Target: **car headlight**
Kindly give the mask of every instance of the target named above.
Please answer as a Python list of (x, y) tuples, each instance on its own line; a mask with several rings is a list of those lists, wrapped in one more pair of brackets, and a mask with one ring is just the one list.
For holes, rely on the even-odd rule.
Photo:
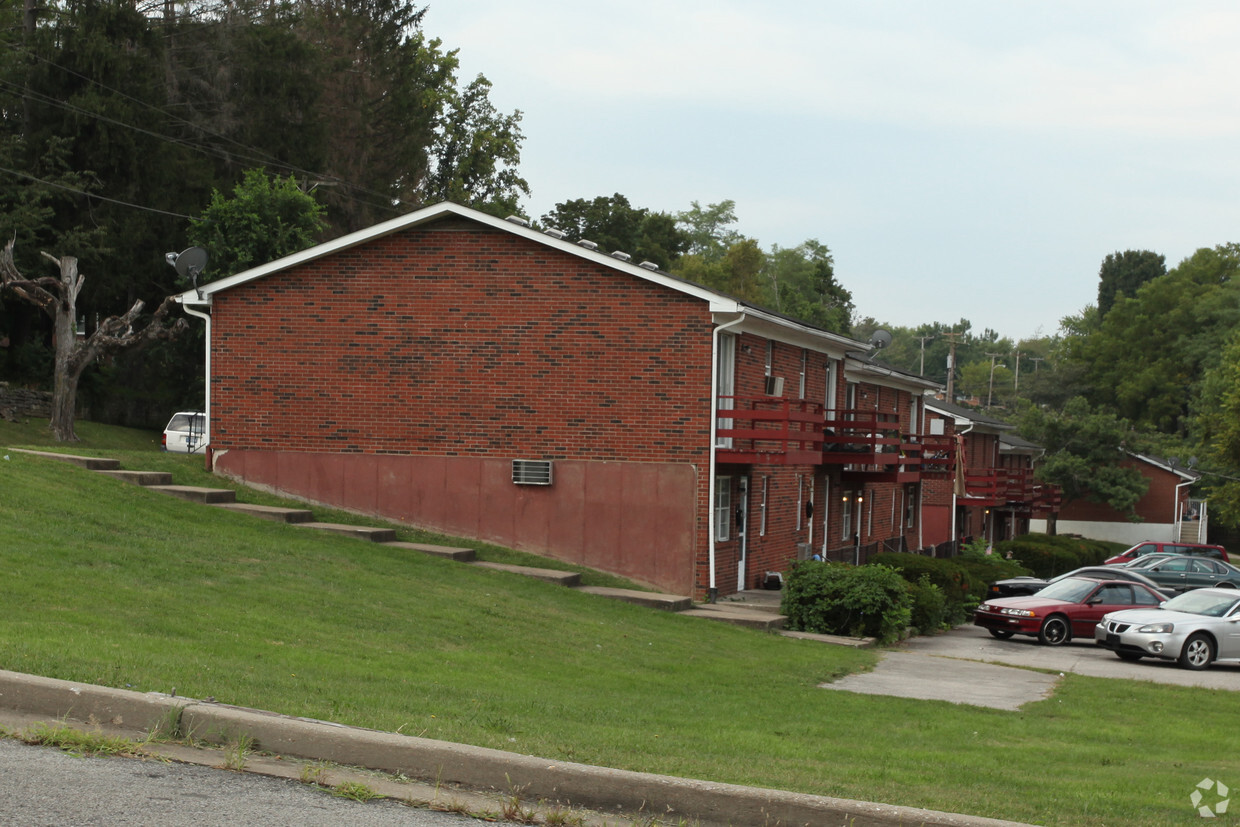
[(1030, 610), (1011, 608), (1004, 608), (999, 611), (1002, 614), (1021, 617), (1035, 617), (1036, 613)]
[(1174, 623), (1163, 622), (1165, 623), (1154, 623), (1141, 626), (1136, 631), (1140, 633), (1171, 633), (1174, 629)]

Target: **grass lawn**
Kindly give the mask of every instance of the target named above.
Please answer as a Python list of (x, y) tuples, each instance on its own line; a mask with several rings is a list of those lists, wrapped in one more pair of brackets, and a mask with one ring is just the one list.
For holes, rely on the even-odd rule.
[[(600, 599), (545, 583), (187, 503), (63, 464), (0, 449), (0, 607), (0, 668), (144, 691), (159, 690), (292, 714), (592, 764), (1058, 825), (1159, 825), (1199, 822), (1188, 796), (1206, 776), (1240, 789), (1240, 765), (1230, 739), (1238, 719), (1235, 693), (1067, 675), (1053, 697), (1015, 712), (820, 690), (816, 684), (871, 666), (876, 655), (780, 637)], [(103, 431), (71, 452), (118, 455), (129, 469), (173, 469), (178, 483), (202, 483), (201, 459), (163, 455), (139, 441), (113, 451)], [(0, 427), (0, 444), (33, 443)], [(248, 491), (247, 502), (276, 502)]]

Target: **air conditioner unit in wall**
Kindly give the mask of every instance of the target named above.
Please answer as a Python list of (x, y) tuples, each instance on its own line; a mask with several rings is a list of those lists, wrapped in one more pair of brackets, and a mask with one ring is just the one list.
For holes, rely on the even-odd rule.
[(769, 396), (783, 396), (784, 378), (776, 376), (767, 376), (765, 383), (765, 394)]
[(552, 469), (552, 462), (548, 460), (512, 460), (512, 480), (514, 484), (523, 485), (551, 485), (553, 480)]

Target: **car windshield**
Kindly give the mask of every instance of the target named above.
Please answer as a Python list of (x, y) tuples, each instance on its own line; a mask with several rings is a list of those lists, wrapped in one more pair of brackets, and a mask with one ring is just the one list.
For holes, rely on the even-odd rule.
[(1225, 616), (1240, 603), (1240, 595), (1230, 594), (1221, 594), (1198, 590), (1187, 592), (1164, 603), (1162, 608), (1170, 610), (1213, 617), (1221, 617)]
[(1062, 579), (1050, 584), (1038, 592), (1036, 596), (1040, 598), (1047, 598), (1072, 602), (1081, 602), (1098, 585), (1098, 581), (1070, 577)]

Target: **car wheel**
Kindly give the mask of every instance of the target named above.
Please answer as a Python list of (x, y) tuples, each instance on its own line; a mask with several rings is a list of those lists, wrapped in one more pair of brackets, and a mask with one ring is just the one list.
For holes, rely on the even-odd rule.
[(1213, 660), (1215, 655), (1214, 642), (1206, 635), (1198, 633), (1189, 637), (1185, 643), (1178, 658), (1178, 663), (1181, 667), (1194, 670), (1199, 670), (1207, 668)]
[(1071, 631), (1067, 620), (1063, 616), (1055, 615), (1045, 620), (1039, 632), (1038, 640), (1045, 645), (1063, 645), (1071, 639)]
[(1014, 636), (1014, 632), (1006, 630), (996, 629), (988, 629), (990, 634), (997, 639), (1006, 640)]
[(1229, 582), (1221, 582), (1223, 583), (1218, 583), (1214, 586), (1218, 588), (1229, 589), (1234, 589), (1238, 587), (1234, 584)]
[(1139, 653), (1124, 651), (1117, 651), (1116, 655), (1122, 660), (1130, 662), (1135, 662), (1142, 659), (1143, 655)]

